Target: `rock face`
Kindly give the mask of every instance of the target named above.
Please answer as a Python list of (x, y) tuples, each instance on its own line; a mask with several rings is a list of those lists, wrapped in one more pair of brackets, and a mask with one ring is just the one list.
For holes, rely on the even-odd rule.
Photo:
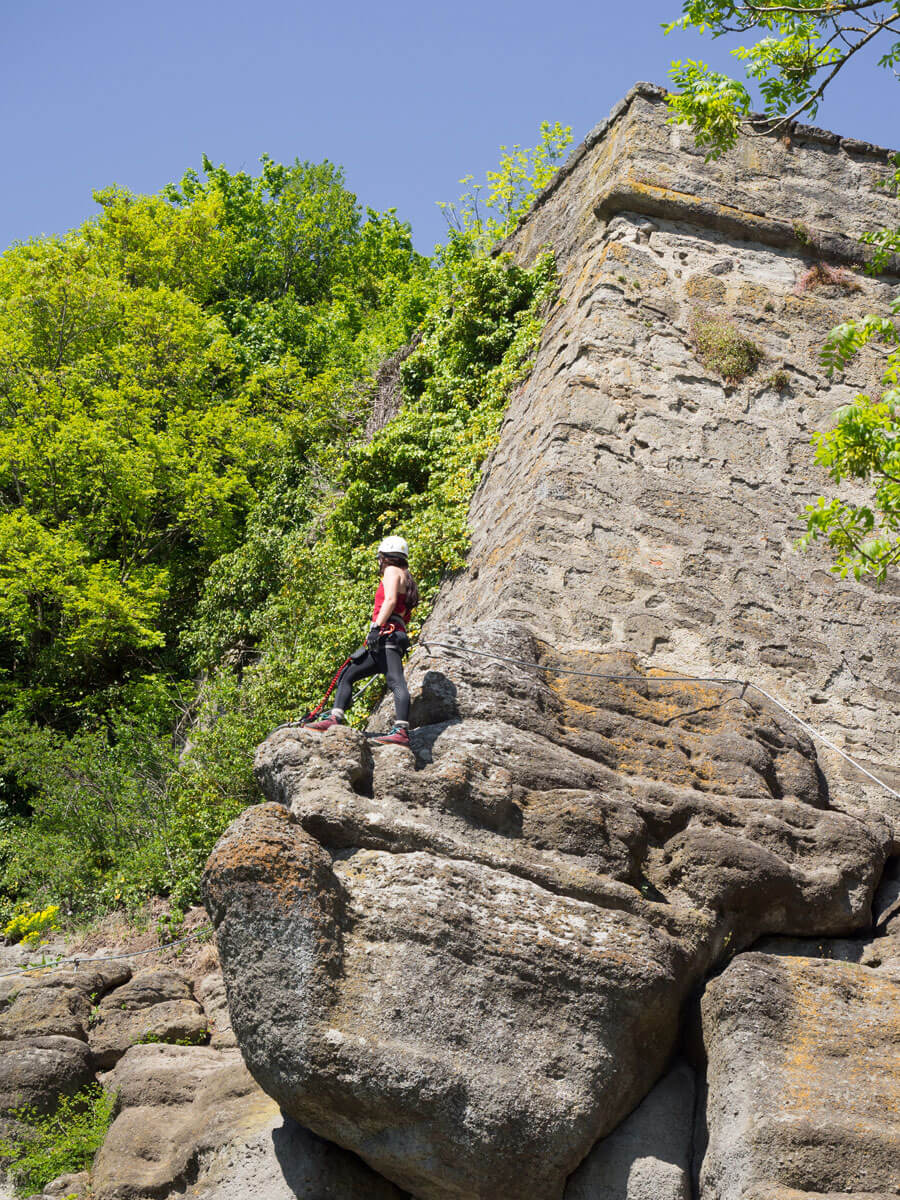
[(110, 1068), (129, 1047), (142, 1041), (199, 1043), (206, 1040), (208, 1032), (206, 1019), (200, 1006), (194, 999), (188, 982), (179, 972), (162, 968), (150, 967), (137, 972), (129, 982), (101, 1000), (95, 1024), (89, 1032), (90, 1048), (99, 1067)]
[[(63, 1175), (47, 1184), (41, 1198), (77, 1197), (81, 1200), (158, 1200), (187, 1194), (201, 1200), (294, 1200), (406, 1200), (406, 1195), (355, 1157), (294, 1124), (252, 1080), (235, 1047), (227, 1017), (221, 971), (208, 957), (200, 959), (199, 975), (170, 966), (148, 965), (148, 958), (112, 963), (84, 963), (77, 969), (47, 969), (4, 975), (0, 997), (0, 1134), (17, 1138), (23, 1130), (18, 1110), (28, 1106), (42, 1113), (52, 1112), (60, 1099), (96, 1082), (115, 1095), (114, 1119), (90, 1172)], [(0, 952), (0, 964), (9, 970), (16, 955)], [(0, 1200), (12, 1200), (13, 1192), (0, 1181)], [(177, 1044), (200, 1040), (210, 1044)]]
[(703, 1162), (702, 1193), (704, 1200), (742, 1200), (749, 1196), (834, 1193), (900, 1195), (900, 984), (877, 970), (842, 962), (749, 953), (742, 955), (708, 986), (703, 1002), (703, 1034), (709, 1057), (707, 1118), (710, 1144)]
[[(206, 903), (215, 924), (235, 1033), (249, 1067), (263, 1088), (304, 1126), (353, 1150), (389, 1179), (420, 1197), (561, 1196), (566, 1178), (594, 1143), (634, 1107), (664, 1067), (676, 1044), (683, 999), (719, 954), (767, 932), (848, 932), (866, 923), (887, 840), (886, 828), (826, 808), (810, 743), (767, 710), (723, 704), (720, 695), (642, 680), (637, 686), (553, 675), (564, 663), (542, 657), (533, 634), (513, 622), (469, 627), (466, 643), (481, 653), (533, 664), (517, 669), (473, 653), (465, 663), (435, 655), (410, 673), (415, 710), (432, 718), (412, 733), (413, 751), (383, 746), (374, 757), (362, 734), (340, 727), (323, 736), (282, 729), (260, 748), (256, 769), (272, 803), (246, 812), (219, 843), (206, 870)], [(634, 661), (583, 654), (563, 660), (581, 670), (637, 670)]]
[(104, 1082), (117, 1094), (117, 1114), (91, 1171), (92, 1200), (148, 1200), (152, 1197), (187, 1194), (205, 1200), (236, 1200), (247, 1195), (259, 1200), (289, 1200), (293, 1196), (335, 1200), (403, 1200), (398, 1191), (344, 1151), (328, 1146), (282, 1119), (274, 1102), (258, 1089), (235, 1050), (218, 1051), (208, 1046), (143, 1045), (130, 1048)]
[[(810, 129), (742, 145), (712, 166), (666, 120), (662, 92), (640, 84), (576, 153), (507, 244), (522, 262), (551, 247), (562, 282), (531, 376), (515, 395), (473, 504), (470, 566), (445, 584), (411, 664), (412, 748), (370, 748), (354, 729), (277, 731), (257, 752), (257, 774), (270, 803), (244, 813), (220, 842), (206, 867), (206, 904), (215, 923), (234, 1033), (252, 1075), (298, 1123), (352, 1151), (418, 1200), (650, 1200), (723, 1200), (892, 1191), (888, 1147), (900, 1141), (900, 1080), (882, 1072), (881, 1111), (869, 1126), (851, 1090), (841, 1099), (837, 1065), (849, 1051), (871, 1066), (891, 1045), (875, 1020), (895, 986), (891, 900), (870, 911), (886, 857), (900, 850), (898, 801), (814, 743), (790, 717), (750, 688), (667, 679), (666, 673), (750, 679), (790, 704), (893, 785), (898, 786), (897, 592), (833, 580), (823, 555), (796, 553), (797, 513), (826, 483), (813, 466), (809, 433), (861, 387), (877, 385), (877, 355), (862, 358), (850, 377), (827, 382), (816, 364), (821, 337), (847, 313), (885, 307), (894, 283), (860, 273), (862, 231), (895, 222), (895, 203), (875, 186), (888, 169), (887, 153)], [(651, 1092), (679, 1049), (705, 976), (733, 958), (704, 999), (703, 1033), (711, 1076), (697, 1088), (697, 1133), (686, 1066)], [(715, 362), (700, 363), (695, 329), (705, 320), (750, 339), (764, 358), (743, 381), (726, 383)], [(789, 1047), (816, 1044), (825, 1101), (796, 1102)], [(819, 1024), (797, 1006), (808, 985), (821, 991)], [(762, 936), (778, 953), (740, 954)]]

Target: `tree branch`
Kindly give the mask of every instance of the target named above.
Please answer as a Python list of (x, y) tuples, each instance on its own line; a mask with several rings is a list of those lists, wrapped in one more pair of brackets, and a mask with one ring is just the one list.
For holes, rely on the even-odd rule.
[(766, 136), (789, 124), (815, 104), (821, 97), (827, 87), (847, 62), (882, 30), (883, 26), (879, 25), (868, 33), (861, 39), (840, 59), (836, 63), (814, 93), (809, 96), (805, 102), (796, 108), (793, 112), (778, 118), (762, 118), (768, 125), (767, 129), (757, 131), (751, 128), (750, 136)]

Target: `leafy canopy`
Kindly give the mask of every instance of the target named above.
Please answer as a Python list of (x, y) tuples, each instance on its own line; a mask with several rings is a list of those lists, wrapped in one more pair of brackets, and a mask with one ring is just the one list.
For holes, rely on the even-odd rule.
[[(0, 903), (8, 920), (19, 902), (62, 902), (65, 916), (135, 908), (150, 895), (169, 895), (175, 910), (198, 898), (199, 877), (211, 846), (234, 816), (259, 798), (251, 768), (253, 749), (272, 727), (311, 707), (366, 625), (377, 573), (374, 546), (386, 532), (402, 532), (412, 543), (424, 617), (445, 573), (466, 560), (468, 504), (513, 386), (527, 371), (556, 282), (549, 257), (523, 271), (503, 255), (487, 255), (482, 229), (455, 230), (430, 261), (414, 252), (408, 228), (391, 213), (363, 212), (331, 163), (281, 166), (265, 158), (257, 177), (205, 164), (156, 197), (140, 197), (112, 188), (98, 194), (100, 216), (64, 238), (36, 240), (0, 256), (0, 681)], [(552, 147), (505, 158), (496, 180), (507, 220), (548, 177)], [(402, 364), (387, 423), (374, 422), (375, 371), (387, 358)], [(378, 696), (371, 691), (354, 715), (362, 720)]]
[(409, 229), (392, 214), (363, 213), (332, 163), (281, 166), (266, 159), (258, 179), (204, 162), (205, 180), (191, 172), (160, 196), (138, 198), (114, 187), (96, 194), (101, 215), (65, 237), (35, 240), (0, 255), (0, 704), (70, 725), (107, 690), (159, 671), (181, 673), (188, 667), (182, 641), (211, 565), (241, 544), (272, 465), (290, 445), (294, 452), (359, 420), (351, 383), (408, 338), (425, 309), (432, 268), (412, 247)]
[[(516, 144), (511, 147), (501, 146), (501, 159), (497, 171), (486, 171), (486, 184), (475, 184), (473, 175), (465, 175), (459, 182), (472, 187), (456, 202), (438, 202), (452, 234), (462, 234), (473, 238), (482, 253), (510, 234), (532, 204), (539, 193), (555, 175), (572, 139), (571, 127), (545, 121), (540, 126), (541, 140), (535, 148), (525, 149)], [(482, 207), (481, 194), (486, 190), (487, 194)]]

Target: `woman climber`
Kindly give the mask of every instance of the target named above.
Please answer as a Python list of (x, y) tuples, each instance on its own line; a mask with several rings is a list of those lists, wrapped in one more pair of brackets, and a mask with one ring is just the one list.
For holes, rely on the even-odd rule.
[(305, 727), (309, 730), (321, 732), (344, 721), (345, 709), (350, 704), (353, 685), (363, 679), (379, 673), (384, 674), (394, 697), (395, 721), (389, 733), (381, 735), (366, 734), (374, 743), (409, 745), (409, 719), (410, 699), (403, 671), (402, 659), (409, 648), (407, 625), (419, 598), (417, 585), (408, 567), (408, 544), (402, 537), (388, 536), (379, 544), (378, 553), (380, 580), (375, 597), (371, 626), (363, 646), (353, 653), (338, 678), (334, 702), (330, 715)]

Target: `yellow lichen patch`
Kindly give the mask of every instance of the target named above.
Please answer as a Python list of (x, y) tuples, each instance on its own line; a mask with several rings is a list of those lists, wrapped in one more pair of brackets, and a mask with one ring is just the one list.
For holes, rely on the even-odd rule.
[(789, 1021), (778, 1106), (786, 1121), (825, 1120), (862, 1128), (868, 1123), (900, 1118), (900, 994), (897, 984), (867, 968), (842, 962), (795, 959), (780, 961), (790, 990), (790, 1003), (784, 1017)]
[(685, 285), (686, 292), (692, 299), (713, 304), (724, 302), (726, 295), (726, 287), (722, 279), (716, 276), (704, 275), (697, 275), (690, 278)]

